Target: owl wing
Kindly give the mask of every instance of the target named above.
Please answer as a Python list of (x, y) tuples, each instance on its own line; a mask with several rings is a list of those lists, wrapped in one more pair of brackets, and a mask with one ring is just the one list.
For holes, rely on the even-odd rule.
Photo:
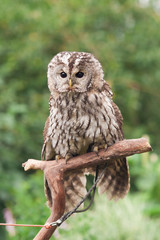
[(112, 106), (114, 110), (117, 121), (119, 128), (119, 140), (123, 140), (124, 138), (124, 136), (122, 128), (123, 122), (123, 118), (121, 113), (117, 105), (112, 101)]
[(47, 136), (47, 132), (49, 124), (49, 117), (48, 117), (45, 123), (44, 129), (43, 132), (43, 144), (41, 152), (41, 159), (44, 159), (45, 155), (46, 141)]
[[(99, 194), (106, 192), (109, 199), (113, 199), (118, 200), (123, 197), (128, 193), (130, 185), (130, 179), (128, 166), (128, 162), (126, 158), (121, 158), (119, 159), (113, 160), (108, 166), (108, 167), (102, 177), (98, 185), (98, 190)], [(119, 139), (119, 140), (123, 140), (124, 138), (122, 127), (123, 122), (123, 118), (121, 113), (118, 107), (112, 100), (112, 94), (109, 86), (106, 82), (104, 85), (104, 90), (108, 97), (110, 97), (112, 105), (117, 121), (119, 128), (118, 130), (117, 128)]]
[(43, 144), (41, 154), (41, 159), (49, 160), (53, 160), (55, 157), (55, 153), (53, 148), (52, 147), (52, 143), (50, 137), (48, 136), (48, 132), (50, 117), (48, 117), (45, 123), (44, 129), (43, 132)]
[(113, 95), (113, 94), (109, 85), (105, 82), (103, 86), (103, 90), (108, 97), (109, 97), (111, 101), (112, 107), (114, 110), (117, 121), (119, 127), (118, 132), (119, 130), (119, 140), (123, 140), (124, 138), (123, 130), (122, 129), (123, 121), (123, 117), (120, 110), (119, 110), (118, 106), (114, 103), (112, 99)]

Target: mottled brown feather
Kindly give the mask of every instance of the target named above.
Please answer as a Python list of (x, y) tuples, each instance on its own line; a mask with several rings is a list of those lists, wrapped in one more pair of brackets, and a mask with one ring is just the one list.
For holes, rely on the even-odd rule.
[[(123, 118), (119, 109), (112, 99), (113, 94), (109, 85), (104, 81), (104, 74), (101, 65), (97, 59), (91, 53), (65, 52), (61, 52), (54, 57), (49, 64), (48, 71), (48, 86), (51, 93), (49, 104), (50, 115), (46, 122), (43, 135), (44, 139), (42, 154), (45, 160), (55, 159), (55, 155), (59, 155), (63, 158), (67, 159), (72, 156), (79, 155), (91, 151), (96, 148), (103, 148), (123, 139), (123, 135), (122, 126)], [(129, 179), (128, 164), (126, 159), (122, 158), (117, 160), (107, 169), (98, 185), (99, 193), (107, 193), (109, 199), (116, 199), (116, 200), (125, 196), (129, 189)], [(83, 171), (65, 177), (64, 181), (66, 197), (66, 211), (74, 207), (86, 193), (86, 177), (83, 175), (87, 172), (91, 174), (95, 174), (95, 169), (87, 169)], [(45, 180), (45, 190), (50, 206), (52, 205), (50, 193)], [(76, 78), (76, 73), (80, 71), (85, 73), (82, 78)], [(60, 72), (66, 71), (67, 77), (61, 79)], [(72, 83), (70, 87), (70, 79)], [(100, 171), (104, 168), (102, 167)]]

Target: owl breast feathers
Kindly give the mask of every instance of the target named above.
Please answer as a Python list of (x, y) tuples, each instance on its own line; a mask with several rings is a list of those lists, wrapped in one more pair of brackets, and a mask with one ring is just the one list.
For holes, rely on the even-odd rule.
[[(48, 66), (48, 86), (51, 94), (49, 103), (50, 109), (50, 114), (46, 122), (44, 130), (44, 142), (42, 150), (42, 157), (46, 160), (51, 160), (55, 159), (66, 158), (66, 162), (71, 157), (93, 151), (98, 151), (99, 149), (106, 148), (114, 143), (123, 139), (122, 124), (123, 119), (119, 109), (112, 99), (112, 93), (109, 85), (105, 82), (102, 67), (98, 60), (91, 53), (77, 52), (61, 52), (52, 59)], [(109, 199), (116, 199), (123, 198), (128, 192), (130, 183), (127, 160), (125, 158), (121, 158), (113, 162), (112, 166), (108, 167), (98, 185), (98, 190), (100, 194), (106, 192)], [(78, 173), (65, 176), (64, 182), (66, 195), (66, 212), (76, 205), (86, 193), (86, 181), (85, 170)], [(51, 202), (49, 196), (49, 191), (47, 183), (45, 185), (45, 189), (49, 204), (51, 207)], [(94, 174), (94, 170), (89, 169), (90, 174)]]

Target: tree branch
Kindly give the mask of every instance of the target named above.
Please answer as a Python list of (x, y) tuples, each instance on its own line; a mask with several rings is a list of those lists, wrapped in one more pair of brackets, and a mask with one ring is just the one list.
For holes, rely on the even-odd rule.
[[(106, 160), (108, 165), (112, 163), (116, 159), (120, 157), (125, 157), (150, 151), (153, 149), (151, 147), (146, 138), (142, 138), (136, 139), (125, 140), (118, 142), (110, 147), (106, 150), (101, 150), (97, 154), (93, 152), (78, 156), (71, 159), (66, 163), (65, 159), (60, 159), (58, 162), (54, 161), (42, 161), (30, 159), (22, 165), (25, 171), (32, 169), (40, 169), (44, 171), (45, 178), (48, 185), (48, 188), (50, 191), (52, 201), (52, 205), (51, 214), (46, 223), (53, 222), (57, 220), (63, 215), (65, 208), (65, 192), (63, 182), (63, 178), (64, 174), (68, 174), (71, 172), (77, 172), (81, 169), (86, 168), (95, 167), (98, 165), (102, 165), (106, 163)], [(33, 240), (49, 240), (56, 228), (55, 226), (47, 230), (44, 226)]]

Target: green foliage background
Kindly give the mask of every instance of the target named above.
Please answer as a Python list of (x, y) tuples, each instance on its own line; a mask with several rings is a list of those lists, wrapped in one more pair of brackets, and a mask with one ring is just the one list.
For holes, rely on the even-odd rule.
[[(160, 220), (160, 208), (159, 204), (160, 198), (160, 166), (159, 155), (160, 129), (159, 131), (160, 113), (159, 109), (160, 103), (160, 10), (157, 9), (156, 0), (150, 1), (148, 5), (142, 5), (144, 1), (132, 0), (69, 0), (65, 1), (45, 0), (6, 0), (0, 1), (0, 114), (0, 221), (4, 221), (2, 212), (4, 208), (10, 208), (18, 223), (43, 223), (47, 217), (49, 213), (44, 204), (45, 200), (43, 192), (43, 177), (41, 173), (24, 173), (21, 164), (29, 158), (39, 158), (42, 144), (42, 130), (48, 114), (48, 102), (49, 94), (46, 75), (47, 65), (53, 55), (61, 51), (85, 51), (93, 53), (101, 62), (105, 73), (105, 79), (112, 87), (115, 94), (114, 99), (120, 108), (124, 118), (124, 130), (126, 138), (137, 138), (147, 134), (154, 149), (154, 154), (149, 155), (135, 156), (130, 159), (131, 181), (131, 190), (132, 194), (121, 203), (116, 205), (116, 209), (125, 209), (119, 212), (118, 218), (116, 213), (114, 203), (107, 202), (106, 198), (97, 198), (94, 208), (89, 212), (75, 217), (76, 229), (74, 225), (74, 220), (70, 220), (69, 230), (60, 232), (62, 239), (72, 239), (70, 233), (79, 234), (76, 239), (108, 239), (135, 239), (158, 239), (158, 231), (156, 227)], [(17, 237), (9, 237), (4, 228), (0, 227), (0, 239), (32, 239), (35, 234), (34, 229), (16, 229)], [(127, 214), (125, 204), (130, 204), (129, 221), (133, 218), (132, 224), (133, 228), (127, 224), (125, 214)], [(93, 224), (100, 222), (97, 232), (90, 233), (94, 228), (89, 219), (95, 218)], [(137, 231), (149, 233), (140, 237), (136, 237)], [(135, 218), (137, 210), (141, 215), (139, 219)], [(114, 234), (115, 228), (119, 229), (118, 235)], [(140, 230), (140, 221), (144, 223)], [(129, 227), (131, 231), (124, 230)], [(99, 232), (103, 233), (101, 238)], [(150, 234), (154, 237), (149, 238)]]

